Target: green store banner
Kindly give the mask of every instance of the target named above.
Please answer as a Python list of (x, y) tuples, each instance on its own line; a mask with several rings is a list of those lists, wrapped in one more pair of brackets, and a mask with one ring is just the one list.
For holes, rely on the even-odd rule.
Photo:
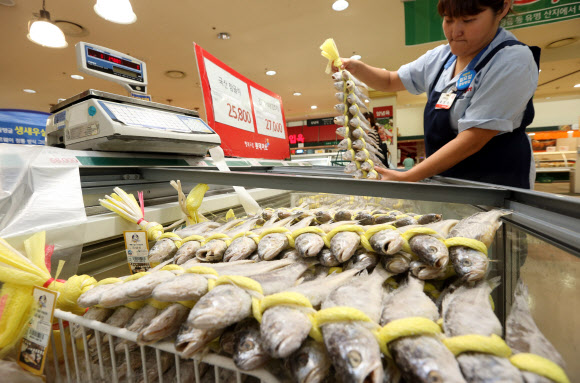
[[(515, 0), (513, 6), (514, 13), (509, 15), (502, 21), (501, 26), (507, 29), (514, 29), (552, 23), (580, 17), (580, 1), (576, 0)], [(442, 28), (442, 20), (437, 11), (437, 0), (408, 0), (404, 3), (405, 21), (405, 45), (414, 45), (431, 42), (446, 40)]]

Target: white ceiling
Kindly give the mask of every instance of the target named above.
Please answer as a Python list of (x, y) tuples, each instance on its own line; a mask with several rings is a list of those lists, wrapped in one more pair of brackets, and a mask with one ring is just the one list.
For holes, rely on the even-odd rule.
[[(53, 20), (67, 20), (81, 25), (89, 31), (85, 37), (66, 37), (69, 45), (66, 49), (48, 49), (30, 42), (26, 37), (28, 20), (41, 9), (42, 0), (15, 0), (16, 6), (0, 6), (0, 107), (47, 111), (60, 98), (67, 98), (90, 88), (121, 94), (125, 94), (120, 85), (87, 76), (82, 81), (71, 79), (69, 75), (77, 73), (74, 45), (79, 41), (87, 41), (129, 54), (148, 62), (149, 91), (154, 101), (191, 109), (198, 108), (203, 117), (203, 104), (192, 43), (194, 41), (232, 68), (282, 97), (287, 120), (293, 120), (334, 115), (334, 92), (330, 78), (324, 72), (326, 61), (320, 54), (319, 46), (328, 37), (334, 38), (342, 56), (350, 56), (355, 52), (363, 56), (363, 61), (375, 66), (395, 69), (441, 43), (433, 43), (407, 47), (404, 43), (404, 20), (403, 3), (399, 0), (351, 0), (347, 11), (336, 12), (331, 9), (332, 0), (236, 0), (222, 1), (200, 0), (132, 0), (133, 8), (138, 18), (136, 23), (129, 25), (112, 24), (97, 16), (93, 9), (96, 0), (46, 0), (46, 6)], [(539, 87), (535, 97), (580, 97), (580, 88), (572, 87), (580, 82), (580, 41), (560, 49), (543, 49)], [(523, 42), (543, 48), (551, 42), (568, 37), (580, 38), (580, 18), (562, 22), (515, 30), (515, 35)], [(424, 99), (402, 91), (397, 95), (399, 104), (421, 103)], [(179, 80), (168, 78), (163, 74), (169, 70), (186, 71), (186, 78)], [(226, 41), (217, 39), (217, 32), (229, 32), (232, 38)], [(265, 75), (266, 68), (276, 70), (278, 74), (272, 77)], [(35, 89), (37, 94), (23, 93), (24, 88)], [(318, 105), (318, 110), (312, 111), (310, 105)], [(292, 96), (295, 91), (301, 92), (302, 96)]]

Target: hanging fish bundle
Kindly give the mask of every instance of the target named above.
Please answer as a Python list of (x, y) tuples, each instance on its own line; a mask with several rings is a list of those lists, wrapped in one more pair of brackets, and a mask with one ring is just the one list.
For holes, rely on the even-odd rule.
[[(365, 93), (368, 87), (346, 70), (341, 69), (332, 75), (334, 88), (338, 90), (336, 97), (340, 103), (334, 107), (341, 114), (333, 119), (338, 126), (336, 133), (340, 136), (345, 138), (338, 144), (338, 150), (344, 150), (343, 159), (351, 162), (345, 168), (345, 173), (352, 174), (354, 178), (380, 179), (380, 175), (375, 171), (374, 166), (383, 167), (384, 156), (380, 151), (378, 142), (368, 134), (374, 129), (363, 115), (364, 111), (369, 111), (367, 106), (368, 98)], [(323, 56), (329, 59), (329, 65), (333, 65), (339, 69), (341, 65), (337, 49), (332, 39), (327, 39), (320, 48)]]
[[(353, 200), (351, 205), (339, 202), (316, 206), (313, 199), (294, 209), (264, 209), (259, 216), (236, 220), (233, 216), (223, 235), (213, 239), (230, 242), (225, 251), (229, 251), (236, 239), (248, 237), (257, 245), (245, 259), (201, 263), (197, 256), (178, 265), (167, 261), (146, 273), (101, 281), (81, 296), (77, 304), (89, 308), (85, 316), (137, 333), (137, 342), (143, 346), (163, 340), (172, 340), (178, 353), (186, 360), (210, 351), (230, 356), (241, 371), (249, 371), (283, 360), (295, 382), (318, 382), (340, 378), (343, 382), (382, 381), (452, 382), (481, 381), (492, 373), (515, 383), (527, 376), (547, 376), (558, 382), (567, 381), (555, 350), (542, 351), (547, 341), (533, 343), (518, 331), (512, 331), (508, 320), (508, 345), (501, 339), (502, 329), (493, 312), (489, 296), (498, 279), (486, 280), (487, 263), (476, 261), (485, 255), (505, 211), (499, 210), (476, 214), (461, 220), (442, 220), (440, 215), (403, 213), (369, 201), (366, 209)], [(116, 354), (138, 349), (137, 343), (101, 338), (105, 342), (113, 342)], [(263, 236), (254, 225), (261, 217), (273, 230)], [(515, 315), (525, 315), (525, 308), (519, 304)], [(375, 224), (384, 217), (394, 218), (387, 224)], [(372, 220), (370, 225), (361, 225), (356, 218)], [(237, 225), (243, 235), (232, 240)], [(530, 323), (528, 332), (539, 333)], [(284, 225), (272, 227), (279, 220)], [(87, 334), (91, 340), (97, 335)]]

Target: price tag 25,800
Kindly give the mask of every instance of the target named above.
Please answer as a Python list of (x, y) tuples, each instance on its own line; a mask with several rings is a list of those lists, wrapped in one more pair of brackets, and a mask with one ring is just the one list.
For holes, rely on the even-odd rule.
[(145, 271), (148, 271), (151, 266), (148, 258), (149, 248), (146, 231), (124, 231), (125, 247), (129, 266), (132, 274)]
[(38, 306), (36, 311), (29, 323), (29, 327), (20, 344), (19, 353), (17, 363), (24, 369), (36, 375), (42, 375), (47, 354), (48, 344), (51, 334), (54, 311), (57, 298), (57, 293), (47, 289), (39, 287), (34, 287), (33, 292), (33, 297)]

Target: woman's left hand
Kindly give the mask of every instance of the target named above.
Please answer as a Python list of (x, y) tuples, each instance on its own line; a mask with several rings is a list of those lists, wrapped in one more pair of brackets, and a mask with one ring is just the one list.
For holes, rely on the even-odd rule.
[(409, 177), (409, 173), (407, 171), (401, 172), (402, 171), (391, 170), (375, 166), (374, 169), (382, 176), (381, 181), (398, 181), (411, 182), (415, 181)]

